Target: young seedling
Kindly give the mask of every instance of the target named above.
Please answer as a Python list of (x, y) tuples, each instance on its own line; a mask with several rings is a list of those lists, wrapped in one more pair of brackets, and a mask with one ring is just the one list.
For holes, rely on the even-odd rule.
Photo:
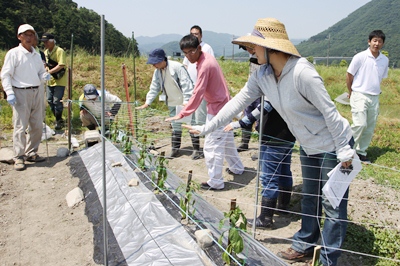
[(179, 193), (185, 192), (185, 196), (180, 198), (180, 204), (182, 219), (186, 219), (190, 218), (188, 216), (192, 217), (195, 213), (195, 211), (194, 207), (195, 201), (193, 198), (194, 193), (200, 189), (200, 184), (197, 183), (192, 180), (192, 170), (189, 171), (188, 181), (186, 185), (183, 182), (176, 190), (176, 192)]
[(132, 141), (131, 141), (129, 136), (123, 136), (122, 139), (122, 150), (124, 154), (130, 154), (131, 152), (132, 145)]
[[(228, 244), (226, 248), (226, 252), (222, 253), (222, 259), (230, 266), (231, 259), (230, 255), (235, 256), (237, 259), (237, 255), (243, 251), (244, 247), (243, 239), (238, 231), (246, 231), (247, 219), (238, 206), (236, 206), (236, 199), (231, 199), (231, 208), (228, 213), (224, 212), (224, 219), (221, 220), (219, 226), (221, 230), (224, 225), (226, 220), (230, 221), (229, 222), (228, 239)], [(225, 231), (221, 235), (218, 242), (222, 246), (222, 241)], [(238, 258), (238, 261), (242, 264), (244, 263), (243, 260)]]
[(117, 143), (119, 142), (118, 138), (119, 132), (119, 128), (118, 121), (116, 118), (115, 121), (111, 124), (110, 131), (110, 138), (112, 142)]
[(147, 135), (144, 135), (142, 143), (139, 143), (139, 151), (138, 166), (140, 169), (145, 170), (146, 168), (146, 159), (150, 158), (149, 157), (149, 155), (147, 151)]
[(166, 166), (168, 162), (165, 157), (165, 152), (161, 152), (160, 156), (157, 157), (154, 164), (155, 168), (155, 169), (152, 173), (152, 179), (155, 184), (155, 191), (157, 192), (161, 190), (162, 191), (166, 190), (165, 183), (165, 182), (167, 178), (167, 170)]

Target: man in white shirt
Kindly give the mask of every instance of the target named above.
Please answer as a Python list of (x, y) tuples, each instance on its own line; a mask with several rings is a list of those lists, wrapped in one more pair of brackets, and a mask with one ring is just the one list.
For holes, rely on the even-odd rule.
[[(43, 111), (44, 101), (41, 83), (50, 79), (50, 75), (46, 71), (40, 55), (33, 47), (36, 32), (32, 26), (28, 24), (24, 24), (18, 27), (17, 37), (20, 41), (19, 46), (13, 48), (7, 52), (1, 72), (1, 78), (3, 87), (6, 94), (8, 103), (12, 106), (13, 112), (13, 125), (14, 129), (13, 133), (14, 165), (14, 170), (21, 171), (26, 168), (25, 161), (34, 162), (43, 162), (45, 159), (37, 154), (42, 135), (43, 121)], [(29, 127), (28, 134), (25, 133)]]
[(347, 70), (346, 82), (349, 93), (350, 102), (353, 122), (351, 126), (355, 143), (354, 147), (361, 161), (367, 164), (371, 162), (366, 156), (366, 150), (371, 142), (379, 111), (379, 96), (381, 93), (380, 84), (383, 78), (388, 77), (388, 71), (389, 61), (387, 57), (380, 52), (385, 42), (385, 34), (380, 30), (374, 30), (369, 35), (368, 48), (354, 56)]
[[(190, 34), (191, 34), (197, 37), (200, 43), (201, 48), (202, 52), (205, 52), (214, 56), (213, 50), (211, 46), (203, 41), (202, 40), (202, 31), (201, 26), (195, 25), (190, 28)], [(204, 125), (206, 121), (207, 113), (207, 108), (206, 110), (207, 103), (204, 99), (193, 115), (195, 121), (195, 125)], [(185, 55), (184, 61), (183, 59), (183, 64), (187, 69), (191, 79), (192, 79), (194, 85), (196, 84), (197, 78), (197, 63), (190, 63), (190, 62)], [(194, 161), (201, 158), (204, 158), (203, 152), (201, 152), (200, 147), (200, 138), (191, 134), (194, 149), (193, 153), (191, 157)]]

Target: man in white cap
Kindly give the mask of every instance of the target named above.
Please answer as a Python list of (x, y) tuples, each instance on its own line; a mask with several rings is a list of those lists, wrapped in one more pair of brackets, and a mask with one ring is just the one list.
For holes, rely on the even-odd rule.
[[(37, 154), (42, 135), (43, 109), (43, 92), (40, 91), (42, 81), (47, 80), (51, 77), (46, 71), (40, 56), (33, 47), (36, 32), (32, 26), (28, 24), (23, 24), (18, 28), (17, 37), (20, 41), (19, 46), (13, 48), (7, 52), (1, 72), (1, 77), (3, 88), (7, 95), (7, 100), (13, 109), (13, 125), (14, 129), (13, 133), (14, 165), (15, 170), (20, 171), (26, 169), (25, 160), (31, 162), (40, 162), (45, 160)], [(29, 133), (25, 133), (29, 125)]]

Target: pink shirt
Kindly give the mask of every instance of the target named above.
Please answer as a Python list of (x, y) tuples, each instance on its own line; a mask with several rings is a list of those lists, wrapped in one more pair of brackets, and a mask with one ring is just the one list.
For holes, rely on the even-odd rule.
[(211, 55), (206, 53), (202, 53), (197, 62), (197, 81), (191, 97), (189, 101), (179, 114), (179, 117), (182, 118), (191, 114), (196, 111), (204, 97), (207, 102), (207, 114), (216, 115), (219, 111), (230, 99), (229, 92), (221, 69), (216, 59)]

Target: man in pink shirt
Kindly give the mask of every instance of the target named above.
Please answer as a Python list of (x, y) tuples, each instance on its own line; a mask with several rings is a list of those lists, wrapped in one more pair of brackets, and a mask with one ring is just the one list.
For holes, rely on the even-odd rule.
[[(193, 113), (199, 106), (204, 98), (207, 102), (207, 117), (206, 124), (210, 121), (229, 100), (230, 96), (222, 71), (218, 63), (214, 57), (206, 53), (202, 52), (198, 38), (193, 35), (185, 35), (180, 42), (180, 48), (191, 63), (197, 63), (197, 81), (191, 97), (189, 101), (179, 114), (165, 120), (170, 121), (180, 119)], [(223, 170), (224, 157), (227, 161), (229, 166), (226, 171), (231, 174), (242, 174), (244, 169), (236, 148), (232, 132), (224, 132), (222, 126), (217, 130), (205, 136), (204, 153), (210, 179), (208, 181), (201, 184), (201, 189), (220, 190), (224, 189)]]

